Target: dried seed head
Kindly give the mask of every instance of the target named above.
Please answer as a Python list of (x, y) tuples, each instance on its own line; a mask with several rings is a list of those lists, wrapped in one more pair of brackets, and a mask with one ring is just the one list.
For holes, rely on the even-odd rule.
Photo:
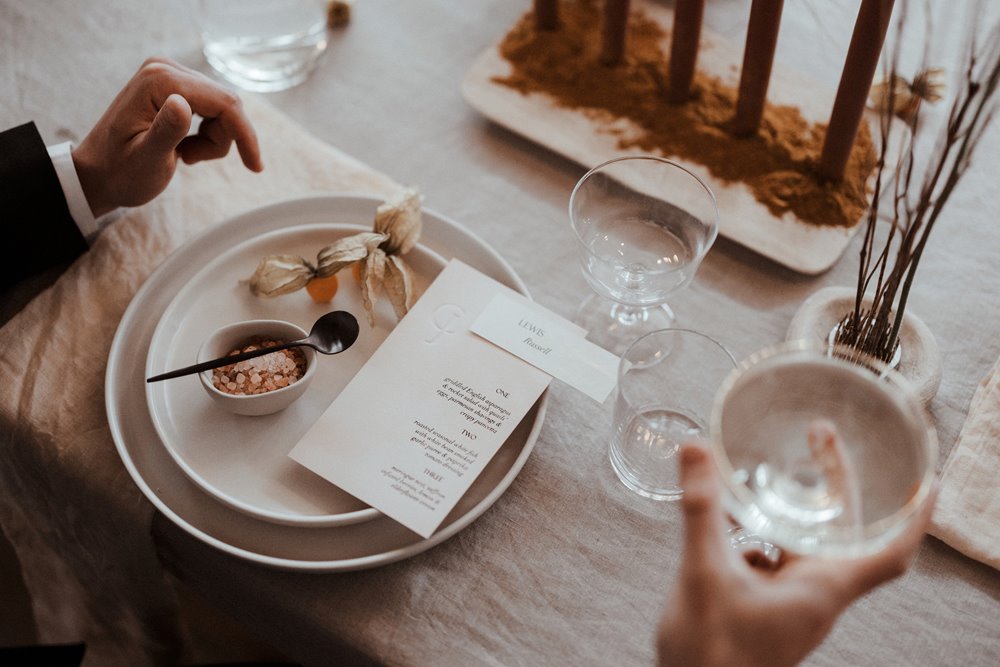
[(353, 0), (328, 0), (327, 5), (327, 25), (331, 28), (340, 28), (348, 25), (351, 19), (351, 15)]
[(257, 296), (272, 297), (292, 292), (302, 288), (315, 276), (315, 270), (307, 261), (300, 257), (292, 255), (271, 255), (262, 259), (250, 280), (250, 288), (252, 293)]
[(873, 85), (870, 91), (870, 98), (875, 109), (882, 112), (888, 111), (905, 121), (912, 120), (923, 101), (933, 103), (940, 100), (945, 87), (944, 80), (944, 70), (940, 68), (931, 68), (920, 72), (914, 78), (912, 83), (903, 77), (895, 74), (884, 80)]

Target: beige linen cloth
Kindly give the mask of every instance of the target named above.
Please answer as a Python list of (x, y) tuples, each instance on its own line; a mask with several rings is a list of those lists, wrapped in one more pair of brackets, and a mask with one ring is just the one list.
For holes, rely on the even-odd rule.
[(1000, 569), (1000, 465), (1000, 358), (979, 386), (972, 400), (967, 418), (943, 471), (939, 496), (929, 532), (964, 554), (995, 568)]
[(111, 342), (120, 318), (140, 285), (169, 253), (209, 226), (248, 209), (311, 193), (336, 191), (388, 195), (396, 186), (391, 180), (312, 137), (267, 103), (248, 97), (246, 107), (259, 135), (265, 171), (257, 175), (243, 168), (234, 149), (225, 160), (180, 167), (170, 187), (152, 203), (130, 211), (107, 228), (92, 248), (0, 330), (0, 374), (3, 380), (0, 401), (0, 524), (17, 551), (31, 597), (41, 642), (87, 642), (86, 665), (177, 664), (183, 644), (175, 598), (158, 563), (149, 534), (153, 508), (140, 493), (120, 461), (109, 432), (104, 402), (104, 375)]

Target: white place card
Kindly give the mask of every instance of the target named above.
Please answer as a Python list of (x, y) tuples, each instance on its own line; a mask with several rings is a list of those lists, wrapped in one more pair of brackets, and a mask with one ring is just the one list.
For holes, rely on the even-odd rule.
[(585, 339), (585, 331), (520, 294), (511, 295), (501, 293), (496, 295), (472, 325), (472, 331), (523, 359), (529, 363), (586, 394), (602, 404), (614, 388), (617, 380), (618, 357)]
[(518, 294), (457, 260), (452, 260), (347, 386), (290, 453), (291, 458), (426, 538), (432, 535), (548, 385), (551, 376), (471, 332), (469, 327), (497, 294)]

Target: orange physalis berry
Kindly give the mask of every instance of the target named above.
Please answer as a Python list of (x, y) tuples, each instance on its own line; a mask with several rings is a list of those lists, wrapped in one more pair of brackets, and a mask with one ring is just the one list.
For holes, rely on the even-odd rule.
[(352, 273), (355, 279), (359, 284), (362, 281), (361, 276), (361, 270), (362, 260), (355, 262), (352, 266)]
[(313, 278), (306, 284), (306, 289), (313, 300), (317, 303), (329, 303), (334, 297), (338, 289), (338, 281), (335, 274), (325, 278)]

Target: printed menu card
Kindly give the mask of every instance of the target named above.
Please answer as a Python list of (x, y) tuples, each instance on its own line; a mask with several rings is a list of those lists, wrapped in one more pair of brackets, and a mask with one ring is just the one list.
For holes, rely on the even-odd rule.
[(549, 384), (551, 376), (472, 332), (469, 328), (498, 293), (523, 300), (522, 296), (455, 259), (444, 270), (309, 431), (290, 453), (291, 458), (426, 538), (431, 536)]

